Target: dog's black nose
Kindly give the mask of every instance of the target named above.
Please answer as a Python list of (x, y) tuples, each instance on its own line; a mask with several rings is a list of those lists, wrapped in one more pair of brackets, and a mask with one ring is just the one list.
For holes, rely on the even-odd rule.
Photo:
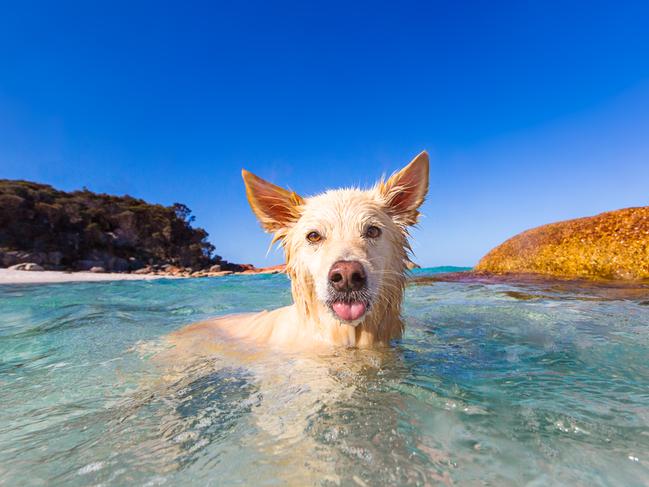
[(339, 261), (334, 263), (329, 272), (329, 282), (336, 291), (356, 291), (365, 287), (367, 281), (365, 272), (363, 266), (358, 261)]

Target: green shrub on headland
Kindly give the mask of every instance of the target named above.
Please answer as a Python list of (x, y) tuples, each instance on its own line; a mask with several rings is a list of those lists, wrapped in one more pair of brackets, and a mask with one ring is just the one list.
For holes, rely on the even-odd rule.
[(50, 269), (87, 269), (97, 266), (112, 271), (130, 271), (149, 265), (170, 265), (200, 269), (216, 264), (236, 270), (237, 265), (228, 263), (213, 254), (215, 248), (207, 241), (208, 234), (204, 229), (192, 227), (194, 217), (185, 205), (178, 203), (168, 207), (150, 203), (128, 196), (115, 196), (94, 193), (86, 189), (70, 192), (59, 191), (50, 186), (26, 181), (0, 180), (0, 266), (8, 266), (21, 262), (34, 262)]

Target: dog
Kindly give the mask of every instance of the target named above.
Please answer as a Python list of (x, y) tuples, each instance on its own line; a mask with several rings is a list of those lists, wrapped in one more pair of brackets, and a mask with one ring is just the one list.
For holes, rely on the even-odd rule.
[(331, 190), (315, 196), (306, 198), (268, 182), (244, 169), (242, 173), (250, 206), (265, 230), (273, 234), (273, 242), (282, 245), (286, 258), (286, 271), (291, 281), (294, 304), (270, 311), (221, 317), (190, 325), (169, 337), (174, 345), (189, 352), (200, 349), (208, 353), (218, 340), (225, 337), (293, 350), (305, 348), (332, 347), (348, 347), (367, 348), (388, 346), (392, 340), (400, 338), (404, 329), (401, 306), (406, 279), (406, 265), (411, 249), (408, 240), (410, 227), (419, 221), (419, 209), (427, 196), (429, 181), (429, 157), (425, 151), (415, 157), (407, 166), (368, 190), (354, 188)]

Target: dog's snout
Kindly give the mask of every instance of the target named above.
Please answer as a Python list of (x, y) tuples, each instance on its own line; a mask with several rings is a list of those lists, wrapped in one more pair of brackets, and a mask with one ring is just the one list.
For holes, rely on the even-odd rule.
[(338, 291), (356, 291), (365, 287), (367, 279), (364, 269), (360, 262), (354, 261), (337, 261), (331, 268), (329, 272), (329, 281), (332, 287)]

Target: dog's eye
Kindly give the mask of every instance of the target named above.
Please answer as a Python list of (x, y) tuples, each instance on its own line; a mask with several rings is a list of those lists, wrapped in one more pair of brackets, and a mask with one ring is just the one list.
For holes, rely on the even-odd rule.
[(308, 233), (306, 237), (309, 242), (313, 243), (317, 243), (321, 241), (322, 240), (322, 236), (317, 232), (315, 231), (311, 231), (313, 232)]
[(381, 229), (375, 226), (370, 226), (366, 231), (366, 237), (374, 239), (379, 237), (381, 234)]

